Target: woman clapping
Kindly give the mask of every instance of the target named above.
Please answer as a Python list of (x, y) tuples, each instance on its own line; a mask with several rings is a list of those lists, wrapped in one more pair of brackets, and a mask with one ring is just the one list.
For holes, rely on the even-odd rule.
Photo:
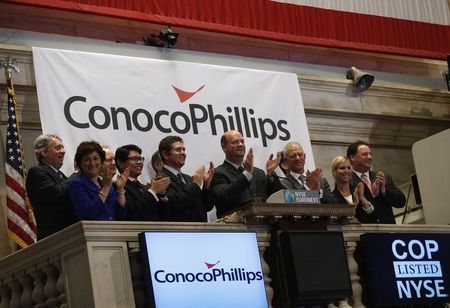
[(119, 220), (124, 218), (126, 214), (125, 203), (125, 192), (124, 188), (127, 178), (126, 169), (117, 179), (113, 184), (113, 179), (115, 172), (110, 168), (102, 166), (105, 160), (105, 153), (100, 145), (94, 141), (84, 141), (78, 147), (75, 156), (75, 161), (80, 170), (79, 175), (75, 177), (70, 182), (68, 191), (71, 202), (80, 220)]

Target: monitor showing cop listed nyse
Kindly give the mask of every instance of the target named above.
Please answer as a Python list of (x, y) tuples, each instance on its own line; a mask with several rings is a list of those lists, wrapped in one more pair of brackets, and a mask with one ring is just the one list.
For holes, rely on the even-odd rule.
[(236, 308), (241, 307), (264, 308), (268, 307), (266, 298), (263, 273), (261, 267), (259, 251), (255, 233), (247, 232), (144, 232), (139, 235), (141, 252), (146, 270), (146, 281), (150, 304), (158, 308), (179, 307), (213, 307)]
[(368, 233), (361, 235), (362, 259), (364, 263), (363, 268), (367, 277), (368, 295), (373, 306), (396, 305), (407, 305), (418, 304), (431, 305), (437, 303), (446, 303), (450, 301), (450, 234), (442, 234), (428, 233), (420, 234), (380, 233)]

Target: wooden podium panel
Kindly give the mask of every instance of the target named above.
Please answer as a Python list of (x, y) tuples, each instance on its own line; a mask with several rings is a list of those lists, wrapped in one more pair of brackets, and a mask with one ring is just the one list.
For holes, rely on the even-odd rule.
[(330, 223), (337, 223), (341, 224), (352, 223), (358, 223), (355, 217), (355, 209), (349, 205), (341, 204), (295, 204), (275, 203), (251, 202), (239, 208), (232, 213), (219, 220), (225, 222), (248, 223), (269, 223), (281, 220), (289, 220), (293, 221), (305, 219), (314, 220), (325, 220)]

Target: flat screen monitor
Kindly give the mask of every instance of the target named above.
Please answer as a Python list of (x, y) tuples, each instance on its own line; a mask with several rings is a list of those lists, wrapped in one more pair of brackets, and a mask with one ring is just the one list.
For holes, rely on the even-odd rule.
[(450, 234), (422, 233), (423, 234), (376, 233), (362, 234), (360, 246), (363, 265), (360, 265), (366, 280), (364, 287), (367, 292), (368, 302), (375, 307), (390, 305), (402, 306), (421, 305), (428, 305), (435, 308), (434, 304), (450, 302)]
[(283, 264), (282, 268), (285, 276), (289, 293), (290, 302), (294, 303), (293, 307), (306, 303), (323, 303), (346, 298), (351, 296), (352, 292), (344, 241), (341, 232), (316, 231), (312, 232), (308, 231), (286, 231), (279, 234), (280, 246)]
[(184, 307), (182, 308), (215, 307), (223, 308), (240, 307), (268, 308), (265, 290), (264, 277), (261, 266), (260, 257), (256, 235), (254, 232), (144, 232), (139, 235), (141, 253), (146, 271), (146, 281), (149, 301), (153, 307), (161, 308)]

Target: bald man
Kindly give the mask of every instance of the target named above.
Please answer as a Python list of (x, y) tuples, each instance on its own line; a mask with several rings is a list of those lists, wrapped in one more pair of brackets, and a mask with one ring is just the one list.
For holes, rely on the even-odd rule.
[(239, 131), (229, 130), (221, 137), (221, 143), (222, 149), (225, 155), (225, 161), (215, 169), (211, 185), (215, 204), (217, 211), (217, 216), (220, 218), (251, 201), (265, 201), (270, 194), (283, 188), (278, 178), (271, 175), (278, 165), (280, 159), (271, 154), (266, 164), (267, 174), (262, 170), (253, 165), (253, 150), (250, 148), (247, 153), (243, 136)]

